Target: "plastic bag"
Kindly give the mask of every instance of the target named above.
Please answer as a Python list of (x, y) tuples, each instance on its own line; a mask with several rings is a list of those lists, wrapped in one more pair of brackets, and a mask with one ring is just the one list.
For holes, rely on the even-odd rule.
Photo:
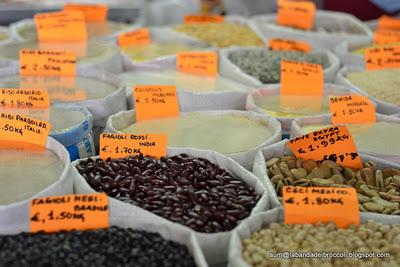
[[(263, 143), (256, 147), (247, 151), (238, 153), (230, 154), (225, 155), (234, 160), (247, 169), (251, 169), (255, 155), (260, 148), (264, 147), (277, 142), (281, 139), (281, 126), (276, 120), (269, 116), (263, 114), (259, 114), (252, 112), (246, 111), (226, 110), (221, 111), (200, 111), (195, 113), (209, 115), (232, 115), (239, 116), (247, 118), (252, 121), (257, 121), (262, 123), (268, 125), (272, 132), (272, 137), (268, 139)], [(135, 123), (135, 110), (130, 110), (128, 111), (120, 112), (110, 117), (107, 123), (105, 132), (115, 133), (119, 132), (124, 129)], [(182, 111), (181, 116), (185, 116), (187, 113)]]
[[(131, 205), (109, 197), (110, 212), (111, 216), (122, 216), (128, 214), (135, 218), (143, 218), (155, 221), (169, 225), (173, 225), (180, 229), (189, 231), (194, 233), (199, 242), (207, 260), (210, 265), (226, 262), (228, 251), (228, 244), (231, 232), (222, 232), (213, 234), (209, 234), (196, 232), (187, 227), (170, 221), (154, 214), (139, 207)], [(269, 208), (269, 199), (261, 182), (250, 172), (246, 170), (231, 159), (218, 153), (212, 151), (189, 149), (190, 148), (176, 149), (168, 149), (167, 155), (171, 156), (184, 153), (190, 156), (205, 158), (230, 172), (234, 176), (243, 181), (256, 190), (257, 193), (261, 195), (261, 198), (253, 209), (250, 216)], [(77, 170), (73, 167), (74, 185), (74, 189), (76, 194), (85, 193), (93, 193), (95, 192)], [(73, 166), (79, 165), (80, 159), (72, 163)]]

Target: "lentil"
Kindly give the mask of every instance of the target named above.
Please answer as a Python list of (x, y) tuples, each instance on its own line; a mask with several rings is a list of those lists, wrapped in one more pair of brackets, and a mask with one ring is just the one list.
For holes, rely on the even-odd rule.
[(272, 158), (266, 162), (268, 175), (274, 187), (280, 201), (282, 202), (282, 188), (284, 185), (299, 186), (321, 186), (344, 187), (354, 187), (358, 193), (360, 206), (360, 211), (368, 211), (396, 215), (400, 214), (400, 169), (387, 168), (379, 170), (374, 162), (365, 162), (362, 169), (356, 170), (346, 167), (342, 167), (330, 160), (326, 160), (319, 164), (312, 160), (304, 160), (290, 156), (283, 156), (278, 158)]
[(263, 83), (278, 83), (280, 80), (280, 62), (283, 60), (300, 61), (309, 63), (320, 64), (325, 69), (329, 67), (329, 61), (326, 55), (321, 53), (306, 53), (294, 51), (269, 51), (265, 49), (251, 49), (247, 50), (238, 50), (230, 53), (228, 58), (244, 72), (249, 75), (259, 80)]
[(159, 234), (120, 228), (114, 226), (107, 229), (91, 231), (83, 231), (61, 232), (52, 234), (42, 233), (23, 233), (15, 235), (6, 235), (0, 236), (0, 266), (26, 266), (45, 267), (68, 266), (72, 267), (83, 266), (111, 267), (134, 266), (195, 266), (194, 260), (189, 253), (186, 247), (175, 242), (163, 239)]
[[(300, 225), (293, 225), (277, 223), (270, 224), (268, 228), (262, 229), (252, 234), (251, 238), (243, 240), (243, 258), (252, 266), (269, 266), (273, 267), (282, 266), (322, 266), (326, 267), (333, 266), (390, 266), (394, 267), (400, 265), (400, 224), (387, 225), (373, 221), (369, 221), (357, 227), (353, 225), (346, 229), (338, 229), (334, 223), (312, 225), (308, 224)], [(381, 252), (390, 253), (390, 257), (384, 258), (373, 257), (367, 258), (348, 257), (340, 258), (291, 258), (287, 259), (270, 257), (269, 253), (286, 252), (286, 251), (297, 252), (373, 252)]]
[(89, 184), (93, 188), (97, 191), (106, 193), (110, 196), (125, 202), (138, 206), (170, 220), (187, 226), (196, 231), (208, 233), (213, 233), (232, 230), (241, 220), (249, 216), (259, 198), (256, 191), (243, 182), (233, 177), (230, 173), (205, 159), (191, 157), (185, 154), (181, 154), (172, 157), (156, 159), (140, 155), (124, 158), (104, 161), (100, 159), (95, 160), (89, 159), (80, 162), (76, 167), (79, 172)]

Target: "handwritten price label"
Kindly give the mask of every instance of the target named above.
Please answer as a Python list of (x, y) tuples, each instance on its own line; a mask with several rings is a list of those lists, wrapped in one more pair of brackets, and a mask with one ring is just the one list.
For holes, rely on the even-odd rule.
[(346, 96), (339, 96), (331, 97), (330, 100), (329, 105), (332, 116), (332, 123), (335, 124), (366, 123), (372, 123), (376, 122), (375, 108), (371, 101), (368, 98), (368, 97), (356, 95), (350, 95)]
[(13, 114), (4, 112), (0, 112), (0, 140), (4, 140), (29, 143), (36, 144), (41, 146), (45, 146), (47, 141), (48, 135), (51, 129), (51, 125), (49, 122), (40, 120), (17, 114)]
[(220, 23), (224, 22), (224, 18), (223, 16), (213, 15), (186, 15), (184, 18), (184, 23), (187, 24), (209, 23)]
[(0, 108), (23, 109), (45, 109), (49, 108), (50, 104), (50, 99), (48, 94), (47, 89), (33, 89), (11, 88), (0, 88)]
[(310, 30), (313, 28), (316, 9), (316, 5), (312, 2), (304, 1), (296, 1), (278, 0), (277, 23), (281, 25), (302, 29), (306, 30)]
[(400, 30), (400, 19), (384, 15), (380, 17), (378, 21), (378, 29), (396, 30)]
[(400, 46), (389, 46), (387, 47), (367, 48), (365, 53), (365, 57), (366, 67), (369, 70), (373, 70), (389, 68), (400, 68)]
[(284, 39), (270, 39), (269, 42), (269, 49), (274, 50), (281, 51), (279, 50), (288, 51), (298, 51), (302, 52), (307, 53), (311, 51), (311, 47), (308, 43), (299, 41)]
[(301, 96), (305, 95), (310, 96), (319, 96), (323, 95), (324, 80), (323, 75), (323, 69), (321, 65), (302, 62), (288, 61), (281, 61), (281, 84), (280, 95), (294, 95)]
[(331, 127), (322, 129), (290, 140), (287, 145), (296, 157), (304, 159), (311, 159), (320, 163), (325, 160), (330, 160), (339, 164), (340, 165), (355, 168), (361, 168), (362, 164), (361, 159), (357, 151), (351, 135), (345, 126), (338, 125)]
[(60, 12), (55, 12), (35, 14), (34, 19), (35, 23), (39, 41), (42, 42), (79, 42), (87, 40), (87, 33), (85, 19), (83, 13), (78, 11), (69, 11), (67, 12), (64, 11)]
[(218, 56), (216, 52), (181, 52), (177, 54), (176, 66), (178, 71), (186, 73), (201, 75), (212, 76), (218, 76)]
[(118, 42), (119, 46), (123, 47), (135, 45), (142, 45), (149, 44), (151, 41), (151, 37), (150, 32), (148, 28), (142, 28), (137, 30), (121, 34), (118, 37)]
[(399, 43), (400, 41), (400, 31), (387, 30), (383, 29), (385, 30), (376, 30), (374, 33), (374, 43), (378, 44), (382, 44)]
[(34, 199), (30, 202), (30, 232), (36, 232), (43, 231), (48, 232), (52, 232), (76, 230), (86, 230), (106, 228), (109, 226), (109, 210), (108, 197), (104, 192), (99, 194), (66, 195), (46, 197)]
[(179, 108), (177, 95), (176, 90), (176, 86), (154, 85), (144, 85), (140, 86), (133, 87), (133, 92), (135, 104), (136, 116), (136, 121), (140, 121), (147, 120), (164, 118), (169, 117), (175, 117), (179, 116)]
[(64, 5), (64, 11), (79, 11), (83, 13), (84, 17), (87, 22), (105, 22), (107, 18), (108, 12), (108, 6), (103, 4), (76, 4), (68, 3)]
[(167, 152), (167, 135), (163, 134), (117, 134), (103, 133), (100, 137), (100, 156), (102, 159), (113, 158), (121, 158), (133, 155), (142, 154), (146, 156), (157, 157), (155, 158), (165, 157)]
[(338, 227), (345, 228), (352, 224), (356, 225), (360, 225), (360, 214), (356, 189), (352, 188), (316, 187), (302, 187), (284, 186), (282, 192), (283, 192), (284, 220), (286, 224), (313, 224), (321, 222), (326, 223), (334, 221)]
[(76, 76), (76, 56), (73, 52), (63, 51), (58, 51), (31, 49), (22, 49), (19, 54), (20, 62), (20, 71), (19, 69), (21, 75), (55, 75)]

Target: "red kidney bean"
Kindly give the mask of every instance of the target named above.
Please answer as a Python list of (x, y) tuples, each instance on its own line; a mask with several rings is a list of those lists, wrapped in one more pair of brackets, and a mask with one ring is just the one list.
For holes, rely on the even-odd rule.
[(167, 219), (187, 226), (198, 232), (212, 233), (231, 230), (243, 219), (248, 217), (259, 199), (255, 190), (225, 170), (203, 158), (194, 158), (183, 154), (171, 157), (156, 159), (140, 155), (119, 159), (95, 160), (89, 159), (81, 161), (76, 167), (78, 171), (95, 191), (103, 191), (109, 195), (127, 203), (141, 207)]

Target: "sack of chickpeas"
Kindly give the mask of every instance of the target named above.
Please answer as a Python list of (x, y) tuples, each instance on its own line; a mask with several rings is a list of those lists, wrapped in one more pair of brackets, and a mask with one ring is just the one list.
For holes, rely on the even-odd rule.
[[(334, 223), (325, 224), (321, 223), (313, 225), (309, 224), (296, 224), (292, 225), (283, 223), (283, 211), (280, 207), (269, 211), (260, 213), (245, 221), (234, 231), (230, 240), (228, 262), (230, 267), (271, 266), (400, 266), (400, 258), (399, 240), (400, 236), (400, 221), (374, 220), (361, 215), (361, 223), (358, 227), (353, 225), (345, 229), (338, 229)], [(290, 253), (299, 253), (310, 252), (335, 253), (336, 257), (291, 257)]]
[[(397, 140), (400, 135), (400, 118), (380, 114), (376, 114), (376, 123), (360, 124), (348, 124), (347, 127), (351, 134), (357, 148), (361, 152), (382, 159), (400, 164), (400, 144)], [(332, 125), (332, 119), (330, 115), (321, 115), (307, 118), (298, 118), (292, 121), (290, 136), (291, 139)]]
[(73, 162), (74, 189), (75, 193), (92, 193), (101, 191), (110, 196), (110, 208), (111, 216), (117, 216), (130, 215), (139, 219), (143, 218), (176, 226), (180, 229), (193, 232), (197, 238), (209, 264), (220, 264), (226, 261), (228, 252), (227, 247), (232, 230), (239, 225), (242, 220), (270, 207), (269, 198), (262, 183), (258, 178), (229, 158), (212, 151), (188, 149), (168, 149), (166, 158), (156, 159), (140, 155), (105, 161), (96, 157)]
[(325, 160), (321, 164), (317, 164), (315, 160), (304, 160), (295, 157), (287, 147), (288, 139), (260, 150), (256, 157), (253, 168), (253, 173), (264, 183), (271, 198), (272, 207), (282, 207), (282, 189), (285, 185), (306, 187), (311, 186), (323, 186), (327, 187), (331, 186), (352, 187), (356, 189), (358, 195), (360, 211), (365, 212), (379, 214), (378, 218), (383, 218), (390, 220), (400, 221), (400, 164), (387, 161), (364, 154), (360, 153), (361, 158), (363, 162), (363, 167), (357, 170), (352, 168), (342, 167), (330, 160)]

